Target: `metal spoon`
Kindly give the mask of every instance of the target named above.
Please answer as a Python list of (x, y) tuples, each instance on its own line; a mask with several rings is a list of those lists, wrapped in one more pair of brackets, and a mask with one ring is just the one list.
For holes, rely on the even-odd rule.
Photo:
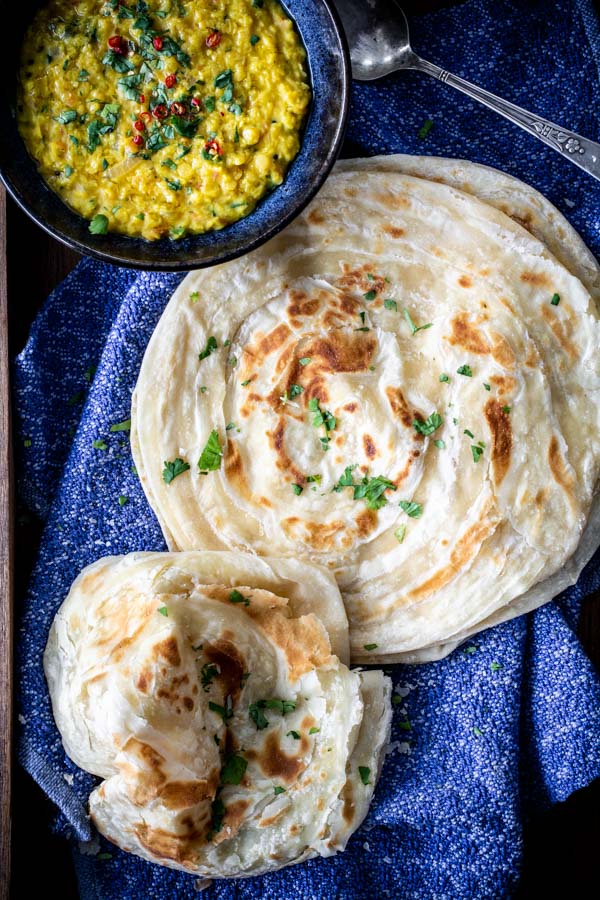
[(443, 82), (449, 84), (492, 109), (557, 151), (600, 181), (600, 144), (562, 128), (459, 77), (416, 55), (410, 46), (408, 24), (404, 13), (394, 0), (334, 0), (342, 21), (349, 44), (353, 77), (360, 82), (374, 80), (401, 69), (414, 69), (431, 75)]

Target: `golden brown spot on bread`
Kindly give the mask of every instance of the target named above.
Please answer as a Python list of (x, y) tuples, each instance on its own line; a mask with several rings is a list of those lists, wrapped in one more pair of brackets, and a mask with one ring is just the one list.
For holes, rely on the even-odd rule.
[(282, 806), (279, 810), (266, 818), (262, 818), (258, 823), (260, 827), (268, 827), (274, 824), (288, 811), (288, 807)]
[(517, 382), (512, 376), (498, 375), (492, 375), (490, 378), (490, 382), (497, 388), (500, 395), (510, 394), (517, 388)]
[(458, 284), (464, 288), (468, 288), (472, 287), (473, 283), (471, 277), (463, 274), (458, 279)]
[(223, 818), (223, 828), (213, 836), (213, 844), (218, 844), (237, 833), (244, 820), (244, 816), (251, 803), (246, 800), (240, 799), (235, 801), (227, 806)]
[(359, 537), (364, 538), (371, 534), (376, 527), (378, 519), (376, 511), (368, 509), (365, 509), (356, 516), (355, 521), (357, 529), (357, 533)]
[(459, 346), (469, 352), (482, 355), (490, 353), (490, 346), (484, 334), (470, 321), (467, 313), (463, 312), (455, 316), (451, 323), (452, 332), (450, 336), (446, 338), (450, 344)]
[(577, 351), (572, 342), (573, 327), (571, 321), (567, 319), (559, 319), (555, 311), (556, 307), (542, 306), (541, 308), (542, 316), (550, 328), (559, 344), (572, 359), (577, 360)]
[(408, 428), (412, 428), (412, 423), (415, 416), (414, 412), (409, 406), (400, 387), (395, 387), (389, 386), (385, 388), (392, 412), (395, 417), (399, 418), (403, 425)]
[[(131, 736), (125, 743), (121, 749), (128, 757), (119, 761), (119, 769), (128, 780), (127, 792), (131, 800), (135, 805), (142, 806), (155, 798), (166, 781), (166, 776), (162, 767), (165, 762), (165, 758), (151, 746)], [(133, 765), (129, 759), (135, 760)]]
[(349, 778), (345, 783), (341, 793), (341, 798), (343, 802), (342, 815), (343, 818), (348, 825), (352, 824), (355, 818), (355, 807), (353, 785)]
[(498, 333), (491, 333), (492, 345), (491, 352), (493, 358), (498, 364), (507, 369), (514, 369), (516, 360), (512, 348), (506, 339)]
[(562, 455), (557, 437), (553, 435), (550, 441), (548, 452), (548, 460), (550, 469), (555, 480), (567, 494), (571, 500), (574, 498), (573, 487), (574, 489), (574, 480), (572, 475), (568, 470)]
[(340, 330), (329, 333), (326, 337), (317, 337), (308, 342), (305, 348), (305, 355), (311, 358), (312, 371), (318, 371), (328, 373), (335, 373), (358, 372), (368, 370), (377, 348), (377, 341), (373, 335), (364, 333), (357, 333)]
[(304, 474), (297, 469), (292, 460), (287, 453), (285, 447), (285, 431), (286, 425), (285, 418), (280, 417), (277, 426), (273, 432), (266, 432), (270, 444), (275, 453), (276, 457), (275, 463), (278, 469), (289, 474), (296, 483), (304, 484)]
[(275, 645), (282, 650), (287, 662), (289, 678), (294, 681), (314, 668), (327, 664), (331, 659), (331, 648), (328, 637), (321, 622), (311, 614), (297, 618), (288, 618), (287, 607), (280, 609), (255, 608), (254, 604), (250, 604), (246, 611)]
[(353, 402), (346, 404), (343, 408), (346, 412), (354, 413), (358, 407), (357, 403)]
[(166, 784), (161, 790), (159, 795), (166, 807), (172, 810), (180, 810), (189, 808), (204, 800), (210, 800), (214, 798), (218, 782), (218, 772), (210, 780), (186, 781), (173, 781)]
[(514, 221), (529, 232), (533, 232), (533, 221), (531, 213), (529, 210), (525, 212), (523, 216), (512, 213), (507, 209), (503, 210), (510, 216), (510, 218)]
[(181, 663), (181, 657), (179, 651), (177, 639), (172, 635), (153, 646), (153, 653), (156, 658), (164, 658), (171, 666), (178, 667)]
[(148, 852), (152, 856), (159, 859), (168, 859), (176, 862), (189, 869), (194, 869), (197, 857), (197, 845), (203, 836), (202, 832), (197, 831), (181, 836), (172, 833), (159, 828), (154, 828), (144, 823), (135, 825), (134, 832), (140, 843)]
[(512, 429), (510, 419), (510, 415), (504, 412), (499, 402), (495, 398), (490, 398), (484, 407), (484, 411), (492, 437), (492, 446), (491, 459), (494, 478), (496, 486), (500, 485), (510, 465), (512, 446)]
[(383, 232), (395, 239), (399, 239), (405, 235), (405, 229), (391, 225), (384, 225), (382, 228)]
[(224, 696), (230, 695), (233, 701), (240, 694), (242, 677), (245, 671), (245, 659), (237, 648), (231, 641), (219, 639), (212, 643), (205, 643), (203, 647), (204, 654), (210, 663), (217, 665), (220, 672), (214, 676), (214, 682), (222, 688)]
[(366, 264), (352, 269), (347, 263), (342, 265), (343, 275), (338, 278), (337, 285), (344, 288), (354, 288), (365, 292), (374, 291), (378, 293), (382, 291), (386, 283), (384, 277), (375, 273), (370, 265)]
[(245, 752), (248, 759), (255, 760), (266, 777), (281, 779), (287, 784), (292, 784), (306, 768), (306, 763), (296, 756), (290, 756), (284, 753), (279, 743), (278, 732), (272, 731), (267, 736), (260, 750), (249, 749)]
[(478, 551), (481, 543), (495, 530), (496, 524), (495, 520), (487, 516), (489, 509), (482, 511), (480, 520), (471, 525), (459, 539), (451, 553), (449, 563), (420, 585), (409, 592), (408, 599), (416, 599), (424, 597), (441, 589), (447, 584), (471, 561)]
[(316, 207), (309, 212), (308, 217), (308, 221), (312, 224), (319, 225), (325, 223), (325, 218)]
[(142, 693), (146, 693), (148, 691), (150, 684), (152, 680), (152, 673), (147, 670), (142, 670), (139, 674), (136, 682), (136, 686)]
[(278, 325), (270, 332), (262, 337), (255, 346), (251, 345), (247, 345), (244, 350), (243, 360), (244, 368), (251, 367), (261, 366), (267, 357), (274, 352), (284, 346), (292, 332), (288, 325), (284, 321)]
[(551, 283), (547, 274), (543, 272), (539, 273), (528, 271), (523, 271), (520, 276), (520, 280), (525, 283), (535, 286), (546, 287), (550, 287)]
[(225, 476), (235, 489), (238, 494), (246, 500), (251, 500), (253, 496), (248, 484), (246, 477), (242, 458), (236, 442), (230, 439), (227, 443), (223, 459), (223, 466)]
[(291, 316), (298, 316), (302, 317), (315, 315), (319, 307), (319, 300), (315, 298), (308, 298), (304, 292), (298, 292), (290, 292), (291, 302), (288, 307), (288, 314)]
[(373, 439), (369, 434), (363, 434), (363, 447), (367, 458), (371, 460), (374, 459), (377, 454), (377, 448)]
[(411, 203), (409, 198), (407, 195), (390, 192), (376, 195), (376, 200), (385, 206), (389, 208), (404, 209), (410, 207)]
[(296, 517), (289, 517), (282, 520), (281, 525), (287, 536), (296, 540), (300, 540), (316, 550), (325, 551), (332, 550), (335, 544), (335, 537), (344, 530), (344, 522), (337, 520), (329, 523), (305, 521), (300, 520)]

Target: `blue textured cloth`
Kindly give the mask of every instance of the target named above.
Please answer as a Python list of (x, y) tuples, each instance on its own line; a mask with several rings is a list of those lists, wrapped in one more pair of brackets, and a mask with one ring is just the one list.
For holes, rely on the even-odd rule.
[[(394, 667), (391, 675), (405, 702), (396, 706), (392, 747), (367, 820), (342, 856), (311, 861), (262, 878), (233, 883), (215, 882), (204, 895), (211, 900), (270, 898), (502, 898), (510, 896), (518, 878), (523, 824), (529, 816), (600, 776), (600, 684), (574, 633), (582, 598), (600, 585), (600, 558), (597, 554), (575, 588), (537, 612), (484, 633), (443, 661), (418, 667)], [(110, 425), (128, 418), (131, 393), (148, 339), (179, 276), (136, 273), (85, 260), (49, 298), (16, 365), (14, 372), (21, 499), (46, 525), (28, 597), (18, 599), (18, 701), (21, 761), (60, 808), (56, 827), (72, 838), (82, 897), (97, 900), (192, 898), (195, 878), (137, 860), (101, 840), (96, 855), (82, 853), (78, 843), (94, 836), (86, 815), (86, 798), (95, 781), (66, 759), (52, 717), (42, 669), (42, 654), (51, 619), (79, 570), (102, 555), (164, 547), (162, 535), (134, 473), (126, 434), (110, 432)], [(547, 117), (598, 140), (600, 32), (590, 1), (523, 3), (473, 1), (412, 21), (414, 47), (431, 60)], [(565, 213), (597, 255), (600, 251), (600, 184), (514, 126), (434, 80), (418, 73), (398, 73), (375, 85), (355, 85), (346, 155), (400, 151), (464, 157), (503, 168), (538, 187)], [(435, 123), (427, 139), (419, 139), (418, 131), (428, 117)], [(94, 449), (95, 440), (104, 440), (107, 449)]]

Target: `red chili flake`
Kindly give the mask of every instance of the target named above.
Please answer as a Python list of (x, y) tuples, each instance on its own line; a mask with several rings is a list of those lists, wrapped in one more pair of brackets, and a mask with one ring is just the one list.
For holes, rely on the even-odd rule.
[(145, 130), (145, 126), (144, 122), (138, 119), (133, 124), (134, 128), (138, 131), (141, 132)]
[(158, 36), (153, 39), (153, 45), (156, 50), (159, 51), (163, 48), (163, 38)]
[(140, 103), (144, 103), (146, 99), (144, 94), (140, 94), (139, 101)]
[(142, 136), (140, 135), (134, 135), (132, 138), (132, 142), (137, 146), (143, 145), (144, 141), (144, 140)]
[(222, 157), (222, 149), (220, 145), (215, 138), (205, 142), (204, 149), (207, 154), (212, 157)]
[(201, 102), (198, 98), (194, 97), (193, 97), (190, 102), (193, 107), (200, 107), (201, 103)]
[(116, 53), (120, 55), (124, 55), (127, 51), (127, 47), (126, 43), (120, 35), (112, 35), (108, 40), (108, 46)]
[(177, 82), (177, 78), (175, 74), (170, 74), (166, 76), (165, 80), (165, 84), (167, 88), (171, 88), (174, 87)]
[(139, 118), (143, 120), (147, 118), (147, 119), (151, 120), (152, 118), (152, 114), (148, 111), (143, 111), (139, 113)]
[(163, 104), (159, 104), (152, 110), (152, 114), (155, 118), (159, 119), (163, 119), (167, 117), (169, 113), (167, 106)]
[(220, 43), (222, 39), (222, 34), (216, 29), (211, 31), (205, 40), (206, 46), (210, 49), (216, 48)]
[(186, 108), (184, 103), (179, 102), (175, 102), (171, 104), (170, 109), (171, 114), (177, 116), (184, 116), (186, 113)]

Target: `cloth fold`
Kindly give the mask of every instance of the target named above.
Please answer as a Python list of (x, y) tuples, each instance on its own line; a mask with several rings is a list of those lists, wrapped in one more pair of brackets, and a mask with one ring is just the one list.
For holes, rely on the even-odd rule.
[[(528, 817), (600, 776), (600, 682), (575, 635), (581, 600), (600, 586), (600, 557), (597, 553), (574, 588), (537, 612), (483, 633), (439, 663), (390, 669), (397, 695), (392, 743), (368, 818), (343, 855), (311, 861), (258, 879), (214, 883), (204, 890), (208, 900), (283, 898), (504, 898), (511, 895), (519, 875), (523, 824)], [(28, 595), (17, 599), (17, 668), (20, 760), (60, 809), (56, 827), (72, 839), (82, 898), (98, 900), (193, 898), (198, 891), (195, 878), (138, 860), (97, 838), (86, 814), (86, 798), (95, 781), (66, 758), (52, 716), (42, 668), (42, 655), (52, 617), (81, 568), (103, 555), (165, 547), (161, 532), (133, 470), (127, 434), (110, 428), (129, 417), (130, 399), (147, 343), (167, 300), (182, 276), (128, 271), (85, 259), (48, 299), (14, 368), (20, 500), (46, 524)], [(600, 139), (600, 29), (590, 0), (516, 3), (472, 0), (411, 21), (411, 38), (417, 51), (448, 69), (546, 117), (596, 140)], [(398, 152), (464, 157), (504, 169), (543, 191), (571, 221), (597, 256), (600, 252), (600, 184), (522, 131), (444, 85), (417, 73), (403, 72), (375, 84), (355, 84), (345, 156)], [(434, 123), (424, 139), (418, 135), (428, 118)]]

